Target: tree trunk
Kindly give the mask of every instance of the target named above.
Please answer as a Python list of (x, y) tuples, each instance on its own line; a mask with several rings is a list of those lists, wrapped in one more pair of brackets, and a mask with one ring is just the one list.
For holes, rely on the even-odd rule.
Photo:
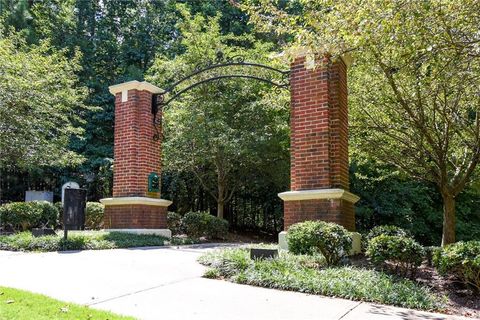
[(224, 202), (220, 200), (217, 203), (217, 217), (219, 218), (223, 218), (224, 216)]
[(217, 175), (217, 190), (218, 194), (217, 199), (217, 217), (222, 218), (224, 217), (224, 209), (225, 193), (225, 189), (224, 180), (222, 174), (219, 172)]
[(443, 222), (442, 243), (442, 247), (455, 242), (455, 199), (453, 195), (446, 193), (442, 193), (443, 203), (444, 217)]
[(3, 173), (1, 169), (0, 172), (0, 206), (2, 202), (2, 200), (1, 202), (2, 198), (3, 185), (2, 182), (3, 182), (2, 179), (2, 173)]

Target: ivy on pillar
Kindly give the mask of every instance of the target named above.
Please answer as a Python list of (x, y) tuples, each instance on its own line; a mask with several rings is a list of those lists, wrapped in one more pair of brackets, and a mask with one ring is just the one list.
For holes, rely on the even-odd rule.
[(321, 220), (338, 223), (351, 231), (355, 231), (355, 221), (354, 204), (360, 198), (349, 192), (348, 151), (348, 117), (347, 94), (347, 66), (344, 58), (332, 62), (328, 57), (320, 56), (313, 57), (301, 56), (295, 59), (291, 66), (290, 83), (291, 87), (291, 191), (280, 193), (279, 197), (284, 200), (284, 231), (288, 229), (292, 224), (308, 220)]
[[(159, 124), (154, 124), (152, 110), (152, 94), (162, 93), (161, 89), (147, 82), (131, 81), (109, 87), (110, 92), (115, 96), (114, 160), (113, 197), (100, 200), (105, 206), (104, 225), (106, 229), (140, 233), (153, 233), (167, 236), (171, 235), (166, 222), (167, 209), (171, 202), (160, 198), (159, 178), (161, 173), (161, 139), (153, 139), (154, 135), (159, 128), (154, 128)], [(161, 114), (157, 114), (157, 118), (161, 118)]]

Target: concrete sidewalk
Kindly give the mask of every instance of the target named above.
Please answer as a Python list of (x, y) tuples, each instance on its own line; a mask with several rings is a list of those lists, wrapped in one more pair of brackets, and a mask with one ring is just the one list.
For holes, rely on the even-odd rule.
[(204, 252), (224, 245), (208, 245), (155, 248), (144, 248), (54, 253), (20, 253), (0, 251), (0, 285), (23, 289), (44, 294), (61, 300), (73, 302), (136, 317), (140, 319), (169, 319), (206, 320), (223, 319), (235, 320), (254, 319), (271, 320), (286, 319), (298, 320), (317, 319), (333, 320), (368, 319), (377, 320), (386, 319), (466, 319), (462, 318), (352, 301), (234, 284), (224, 281), (205, 279), (201, 277), (205, 268), (195, 261)]

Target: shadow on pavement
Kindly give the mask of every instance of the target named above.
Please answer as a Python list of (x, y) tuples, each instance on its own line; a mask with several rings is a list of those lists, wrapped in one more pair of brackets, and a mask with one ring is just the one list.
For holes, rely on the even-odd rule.
[(419, 311), (413, 310), (393, 310), (387, 306), (375, 305), (371, 305), (368, 313), (379, 315), (383, 315), (387, 317), (395, 316), (396, 317), (400, 317), (405, 320), (443, 320), (448, 319), (448, 315), (443, 316), (439, 316), (432, 314), (419, 313)]

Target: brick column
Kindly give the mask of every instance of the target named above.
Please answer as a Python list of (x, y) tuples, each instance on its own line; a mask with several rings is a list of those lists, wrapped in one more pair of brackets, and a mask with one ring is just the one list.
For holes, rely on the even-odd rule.
[(291, 86), (291, 191), (278, 194), (284, 201), (284, 229), (295, 223), (307, 220), (322, 220), (338, 223), (351, 231), (355, 230), (354, 204), (359, 198), (349, 192), (348, 159), (348, 117), (347, 94), (347, 67), (343, 58), (333, 62), (326, 58), (318, 56), (316, 58), (303, 56), (295, 59), (291, 66), (290, 82)]
[[(155, 133), (151, 104), (152, 100), (152, 94), (163, 92), (160, 88), (145, 82), (132, 81), (108, 87), (110, 91), (115, 97), (114, 163), (113, 198), (102, 199), (101, 202), (105, 204), (105, 213), (104, 224), (106, 229), (110, 229), (169, 235), (166, 223), (167, 208), (172, 202), (160, 198), (160, 192), (149, 190), (148, 181), (150, 174), (155, 173), (160, 177), (161, 171), (161, 141), (152, 139)], [(156, 117), (161, 117), (160, 112)]]

